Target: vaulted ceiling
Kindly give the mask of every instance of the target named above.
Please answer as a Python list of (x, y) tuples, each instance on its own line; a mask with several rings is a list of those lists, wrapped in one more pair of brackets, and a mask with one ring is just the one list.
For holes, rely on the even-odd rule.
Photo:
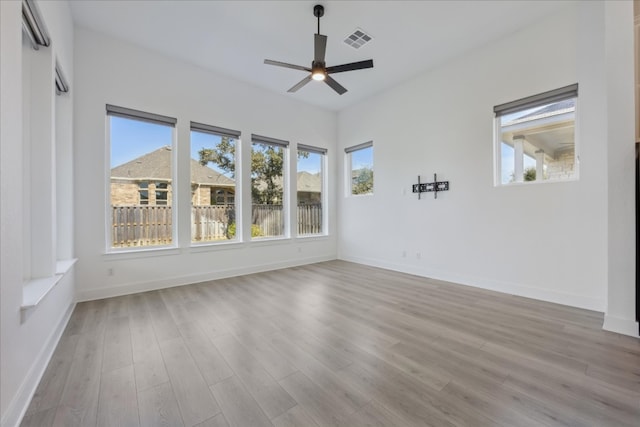
[[(564, 1), (240, 1), (92, 1), (70, 1), (76, 25), (109, 35), (262, 88), (323, 108), (336, 111), (359, 102), (376, 93), (394, 86), (444, 62), (518, 30), (568, 4)], [(286, 91), (306, 75), (301, 71), (264, 65), (264, 59), (271, 59), (310, 67), (313, 53), (313, 35), (317, 29), (317, 21), (313, 14), (314, 4), (323, 4), (326, 13), (321, 20), (321, 33), (328, 36), (326, 60), (328, 66), (373, 58), (375, 68), (337, 74), (333, 77), (349, 90), (343, 95), (338, 95), (322, 82), (312, 82), (294, 94)], [(363, 29), (373, 37), (372, 41), (356, 50), (342, 41), (357, 28)]]

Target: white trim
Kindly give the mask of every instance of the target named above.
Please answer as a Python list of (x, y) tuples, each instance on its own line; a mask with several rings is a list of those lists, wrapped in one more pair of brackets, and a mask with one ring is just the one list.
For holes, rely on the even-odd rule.
[(605, 314), (604, 321), (602, 329), (613, 332), (638, 338), (639, 325), (638, 322), (633, 319), (626, 319), (618, 317)]
[(106, 257), (112, 259), (131, 259), (158, 256), (167, 256), (178, 255), (182, 253), (182, 250), (176, 246), (159, 246), (155, 247), (151, 246), (140, 246), (139, 249), (122, 248), (121, 250), (116, 250), (117, 248), (102, 254), (102, 257)]
[(34, 279), (30, 280), (23, 285), (23, 296), (20, 310), (23, 311), (35, 308), (45, 297), (62, 279), (65, 275), (70, 270), (77, 260), (76, 258), (68, 260), (59, 260), (56, 264), (56, 274), (49, 277)]
[(466, 276), (451, 272), (429, 269), (415, 266), (398, 264), (376, 259), (339, 255), (338, 259), (405, 273), (454, 283), (498, 292), (555, 303), (600, 312), (604, 312), (605, 303), (604, 299), (588, 297), (577, 294), (572, 294), (536, 288), (520, 284), (495, 280), (487, 278), (483, 278)]
[(257, 265), (249, 267), (227, 269), (213, 272), (167, 278), (162, 280), (143, 281), (120, 285), (82, 291), (78, 291), (77, 296), (78, 302), (94, 300), (137, 293), (203, 282), (220, 279), (292, 267), (328, 261), (335, 260), (335, 256), (327, 255), (266, 264)]
[(4, 416), (0, 422), (1, 427), (17, 426), (21, 423), (39, 383), (41, 380), (62, 335), (74, 310), (76, 303), (71, 303), (54, 329), (26, 375), (14, 398), (6, 409)]

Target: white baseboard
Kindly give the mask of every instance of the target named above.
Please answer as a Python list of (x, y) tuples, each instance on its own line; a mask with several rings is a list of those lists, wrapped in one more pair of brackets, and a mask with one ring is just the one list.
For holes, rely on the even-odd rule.
[(69, 306), (52, 332), (32, 365), (14, 398), (8, 407), (3, 418), (0, 423), (0, 427), (17, 427), (21, 422), (26, 412), (38, 385), (47, 367), (72, 314), (76, 304), (73, 301)]
[(600, 312), (604, 312), (605, 308), (605, 301), (601, 299), (572, 294), (557, 292), (550, 290), (530, 287), (512, 283), (497, 281), (491, 279), (470, 277), (451, 272), (432, 270), (419, 267), (392, 263), (384, 260), (349, 256), (341, 254), (338, 258), (343, 260), (391, 270), (433, 279), (451, 282), (468, 286), (519, 296), (581, 308)]
[(639, 333), (639, 326), (638, 322), (633, 319), (626, 319), (605, 314), (603, 326), (603, 329), (609, 331), (634, 337), (640, 337)]
[(335, 256), (331, 255), (291, 260), (275, 263), (262, 264), (246, 267), (215, 271), (202, 274), (198, 274), (167, 278), (164, 279), (130, 283), (116, 286), (95, 289), (81, 290), (77, 291), (77, 302), (94, 300), (143, 292), (196, 283), (274, 270), (321, 262), (335, 260)]

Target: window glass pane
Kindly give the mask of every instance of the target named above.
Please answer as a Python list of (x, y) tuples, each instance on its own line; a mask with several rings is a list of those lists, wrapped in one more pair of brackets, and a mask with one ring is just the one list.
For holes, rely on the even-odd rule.
[(252, 192), (252, 219), (251, 238), (285, 236), (284, 190), (283, 185), (285, 179), (284, 175), (285, 147), (259, 142), (252, 142), (251, 172)]
[(172, 215), (171, 206), (173, 151), (172, 152), (173, 127), (114, 116), (109, 116), (110, 132), (110, 222), (111, 247), (139, 247), (171, 244), (173, 239)]
[(236, 239), (236, 209), (234, 196), (235, 192), (236, 150), (237, 140), (231, 137), (218, 135), (211, 133), (191, 130), (191, 190), (192, 194), (191, 231), (191, 242), (206, 242), (227, 241)]
[(350, 158), (351, 172), (351, 195), (358, 195), (373, 194), (373, 146), (354, 151), (349, 154)]
[(323, 233), (322, 224), (323, 226), (322, 194), (323, 190), (322, 186), (323, 182), (323, 154), (303, 151), (298, 151), (297, 168), (297, 207), (298, 235), (306, 235), (319, 234)]
[(496, 118), (499, 128), (500, 166), (500, 184), (506, 184), (517, 182), (572, 179), (576, 177), (575, 122), (575, 110), (577, 99), (573, 98), (532, 108), (528, 108)]

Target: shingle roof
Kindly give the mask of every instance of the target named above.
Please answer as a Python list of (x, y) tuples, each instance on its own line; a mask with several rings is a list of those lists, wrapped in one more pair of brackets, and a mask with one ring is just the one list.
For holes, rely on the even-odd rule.
[[(169, 181), (172, 179), (171, 172), (171, 147), (166, 146), (111, 169), (111, 177), (114, 178)], [(235, 186), (235, 181), (206, 166), (201, 165), (197, 160), (191, 159), (191, 182), (197, 184), (203, 185), (230, 186)]]
[(297, 191), (302, 192), (321, 192), (321, 181), (320, 174), (312, 174), (306, 171), (302, 171), (297, 173)]
[[(297, 172), (297, 192), (314, 192), (321, 193), (322, 183), (321, 176), (319, 173), (313, 174), (305, 171)], [(267, 188), (267, 184), (263, 181), (257, 181), (255, 184), (257, 188), (261, 191), (263, 191)], [(282, 188), (282, 177), (274, 177), (274, 183), (277, 187)]]

